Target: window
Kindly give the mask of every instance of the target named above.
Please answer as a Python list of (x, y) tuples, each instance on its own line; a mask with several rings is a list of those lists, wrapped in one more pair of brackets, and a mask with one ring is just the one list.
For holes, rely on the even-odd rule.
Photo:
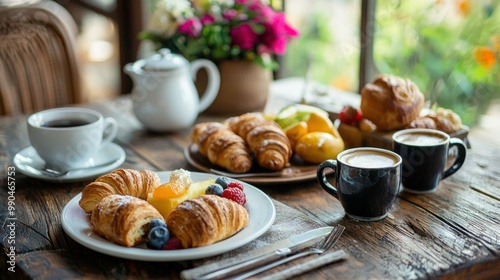
[[(289, 20), (301, 33), (301, 37), (291, 44), (284, 59), (284, 76), (304, 76), (308, 58), (311, 62), (311, 78), (323, 84), (358, 93), (363, 81), (371, 81), (377, 73), (388, 73), (411, 79), (417, 84), (430, 103), (453, 110), (459, 114), (465, 124), (472, 125), (477, 123), (480, 115), (484, 113), (492, 100), (500, 98), (500, 59), (498, 58), (500, 50), (500, 1), (440, 0), (405, 1), (400, 0), (356, 1), (332, 0), (315, 0), (311, 1), (287, 0), (284, 6)], [(368, 40), (373, 39), (373, 53), (369, 45), (360, 44), (360, 24), (363, 20), (373, 31), (365, 34)], [(367, 51), (367, 62), (363, 69), (359, 69), (361, 53)], [(369, 12), (361, 13), (362, 5)]]

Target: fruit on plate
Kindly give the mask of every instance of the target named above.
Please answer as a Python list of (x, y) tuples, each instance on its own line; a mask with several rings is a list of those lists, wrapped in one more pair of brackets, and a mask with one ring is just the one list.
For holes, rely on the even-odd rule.
[(330, 119), (327, 112), (319, 108), (313, 106), (301, 104), (296, 104), (285, 107), (277, 116), (275, 120), (284, 130), (291, 143), (293, 151), (303, 159), (311, 163), (320, 163), (327, 159), (335, 159), (338, 153), (345, 149), (344, 141)]
[(284, 129), (286, 135), (289, 139), (293, 149), (298, 139), (304, 135), (308, 133), (308, 126), (307, 122), (303, 121), (301, 121), (297, 123), (288, 127), (289, 128)]
[(157, 209), (165, 219), (171, 211), (179, 204), (185, 200), (193, 198), (204, 194), (207, 187), (211, 184), (215, 183), (215, 179), (210, 179), (202, 181), (195, 182), (186, 187), (182, 186), (181, 188), (178, 180), (172, 180), (166, 183), (161, 185), (155, 189), (155, 191), (149, 194), (147, 201)]
[(339, 114), (339, 118), (342, 123), (349, 125), (355, 125), (363, 119), (363, 116), (361, 110), (348, 105), (343, 108)]
[(300, 157), (306, 161), (313, 163), (320, 163), (328, 159), (336, 159), (337, 155), (344, 149), (344, 143), (342, 138), (334, 136), (335, 135), (325, 132), (310, 132), (298, 139), (298, 140), (295, 146), (296, 152)]
[(328, 119), (328, 113), (320, 108), (308, 105), (302, 104), (294, 104), (286, 107), (281, 110), (276, 116), (275, 121), (277, 123), (284, 129), (291, 126), (296, 124), (301, 121), (307, 121), (309, 118), (311, 113), (314, 112), (317, 114), (322, 115)]

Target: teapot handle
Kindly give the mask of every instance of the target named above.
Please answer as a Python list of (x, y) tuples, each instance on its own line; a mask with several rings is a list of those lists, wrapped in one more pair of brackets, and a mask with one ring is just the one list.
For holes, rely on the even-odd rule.
[(204, 59), (198, 59), (191, 62), (190, 67), (191, 75), (194, 81), (196, 78), (196, 74), (200, 68), (206, 68), (208, 76), (208, 80), (207, 87), (205, 91), (201, 96), (198, 112), (200, 113), (207, 109), (213, 102), (217, 96), (219, 90), (220, 84), (220, 74), (218, 69), (216, 65), (212, 61)]

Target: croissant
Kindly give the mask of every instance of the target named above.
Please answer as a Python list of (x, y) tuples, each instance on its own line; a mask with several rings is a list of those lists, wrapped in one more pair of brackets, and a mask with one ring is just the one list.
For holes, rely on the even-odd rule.
[(247, 113), (240, 116), (232, 117), (226, 120), (226, 124), (237, 134), (246, 140), (251, 150), (255, 155), (258, 164), (262, 167), (272, 170), (281, 170), (287, 165), (292, 154), (292, 150), (290, 142), (288, 138), (279, 125), (272, 121), (267, 119), (261, 113)]
[(227, 238), (246, 227), (249, 221), (249, 216), (247, 210), (241, 205), (231, 200), (214, 195), (204, 195), (191, 199), (187, 200), (178, 205), (168, 216), (166, 220), (170, 232), (180, 240), (184, 248), (198, 247), (208, 245)]
[(229, 170), (235, 173), (246, 173), (252, 166), (252, 157), (251, 152), (245, 141), (221, 123), (211, 122), (201, 123), (196, 125), (191, 134), (192, 141), (198, 145), (200, 153), (208, 158), (211, 163), (216, 164)]
[(145, 201), (136, 197), (125, 195), (119, 195), (115, 194), (104, 197), (92, 211), (90, 217), (90, 224), (93, 231), (110, 241), (120, 245), (129, 247), (134, 246), (144, 241), (144, 236), (147, 232), (149, 223), (154, 219), (163, 219), (162, 215), (151, 205)]
[(87, 213), (90, 213), (101, 200), (105, 197), (112, 194), (130, 195), (145, 200), (149, 192), (152, 192), (155, 188), (161, 184), (160, 178), (156, 172), (148, 170), (139, 171), (130, 169), (117, 169), (111, 173), (100, 176), (93, 182), (89, 184), (83, 189), (81, 198), (79, 202), (80, 207)]

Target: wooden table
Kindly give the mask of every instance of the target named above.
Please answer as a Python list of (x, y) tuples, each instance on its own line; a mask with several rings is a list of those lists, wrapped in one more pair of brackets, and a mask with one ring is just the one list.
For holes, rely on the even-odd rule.
[[(407, 279), (430, 278), (500, 278), (500, 170), (497, 165), (500, 161), (499, 145), (471, 136), (472, 147), (461, 170), (442, 182), (436, 194), (414, 195), (402, 192), (388, 217), (378, 222), (358, 222), (347, 217), (338, 201), (324, 192), (315, 180), (291, 184), (257, 186), (272, 198), (301, 211), (311, 218), (328, 225), (343, 224), (347, 229), (335, 248), (344, 249), (349, 255), (348, 260), (327, 266), (297, 277), (297, 279)], [(55, 279), (78, 278), (96, 279), (101, 278), (160, 278), (177, 279), (181, 270), (192, 267), (191, 261), (162, 263), (134, 261), (109, 256), (95, 252), (80, 245), (63, 232), (60, 220), (61, 211), (67, 202), (81, 191), (88, 182), (68, 183), (50, 183), (30, 178), (15, 170), (12, 161), (15, 154), (29, 145), (26, 124), (26, 116), (0, 117), (1, 182), (0, 195), (2, 232), (0, 272), (10, 278), (51, 278)], [(108, 102), (88, 106), (118, 120), (120, 129), (116, 143), (125, 149), (127, 158), (122, 167), (135, 169), (170, 170), (181, 168), (193, 170), (183, 157), (183, 150), (187, 147), (189, 130), (168, 134), (156, 134), (145, 131), (131, 113), (131, 102), (127, 97)], [(15, 248), (15, 273), (8, 271), (10, 267), (10, 246)], [(203, 116), (197, 121), (222, 120), (217, 118)], [(9, 201), (15, 208), (8, 210)], [(9, 185), (14, 192), (9, 193)]]

